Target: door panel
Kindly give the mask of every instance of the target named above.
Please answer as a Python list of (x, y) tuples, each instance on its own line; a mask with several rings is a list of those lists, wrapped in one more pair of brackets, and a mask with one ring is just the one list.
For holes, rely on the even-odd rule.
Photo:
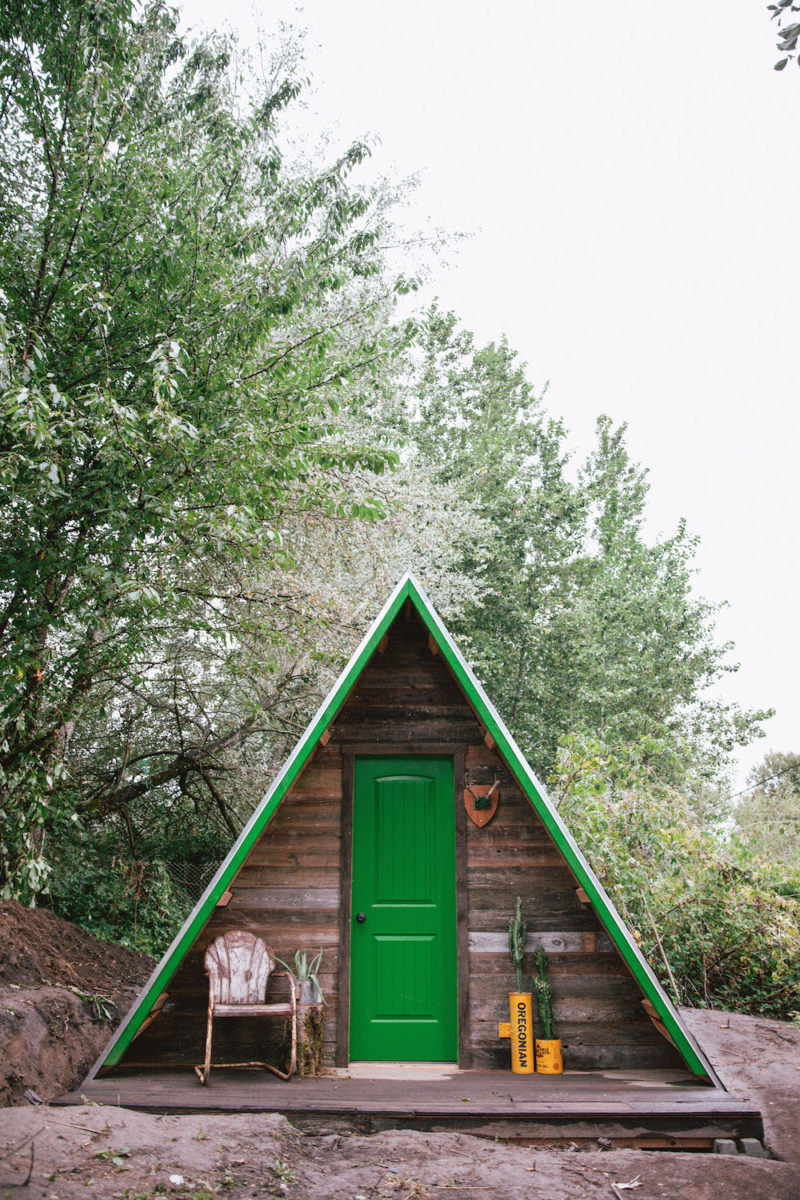
[(456, 1061), (458, 1044), (457, 1013), (454, 784), (452, 759), (410, 756), (357, 759), (354, 777), (350, 1059), (417, 1061)]

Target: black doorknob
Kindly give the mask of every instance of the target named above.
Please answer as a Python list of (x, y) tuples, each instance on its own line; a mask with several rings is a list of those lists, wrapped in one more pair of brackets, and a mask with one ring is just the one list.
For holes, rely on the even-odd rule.
[(359, 912), (356, 916), (356, 921), (359, 923), (364, 923), (366, 920), (366, 914), (363, 912)]

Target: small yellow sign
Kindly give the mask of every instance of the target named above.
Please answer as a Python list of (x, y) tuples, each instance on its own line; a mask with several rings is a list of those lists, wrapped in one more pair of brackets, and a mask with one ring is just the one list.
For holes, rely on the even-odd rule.
[(518, 1074), (534, 1073), (535, 1068), (533, 1037), (532, 1004), (531, 993), (510, 993), (511, 1041), (512, 1072)]

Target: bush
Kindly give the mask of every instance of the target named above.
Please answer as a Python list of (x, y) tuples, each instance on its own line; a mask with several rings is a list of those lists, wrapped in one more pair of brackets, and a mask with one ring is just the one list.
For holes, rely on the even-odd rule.
[(794, 882), (705, 824), (687, 797), (661, 782), (627, 753), (624, 758), (598, 743), (577, 744), (574, 739), (564, 743), (553, 783), (562, 793), (561, 812), (663, 984), (676, 1002), (791, 1020), (800, 1015), (800, 904), (792, 893)]
[(159, 956), (177, 933), (217, 866), (222, 854), (221, 848), (206, 843), (200, 836), (193, 848), (178, 840), (174, 844), (156, 839), (139, 847), (139, 856), (134, 856), (112, 830), (99, 831), (95, 828), (84, 830), (74, 828), (60, 838), (49, 882), (49, 902), (58, 915), (87, 929), (98, 937)]

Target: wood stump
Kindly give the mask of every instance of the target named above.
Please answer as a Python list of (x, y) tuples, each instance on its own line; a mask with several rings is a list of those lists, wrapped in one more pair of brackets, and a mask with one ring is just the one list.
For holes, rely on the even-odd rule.
[(300, 1004), (298, 1008), (298, 1019), (297, 1071), (298, 1075), (315, 1077), (324, 1073), (323, 1064), (324, 1008), (322, 1004)]

